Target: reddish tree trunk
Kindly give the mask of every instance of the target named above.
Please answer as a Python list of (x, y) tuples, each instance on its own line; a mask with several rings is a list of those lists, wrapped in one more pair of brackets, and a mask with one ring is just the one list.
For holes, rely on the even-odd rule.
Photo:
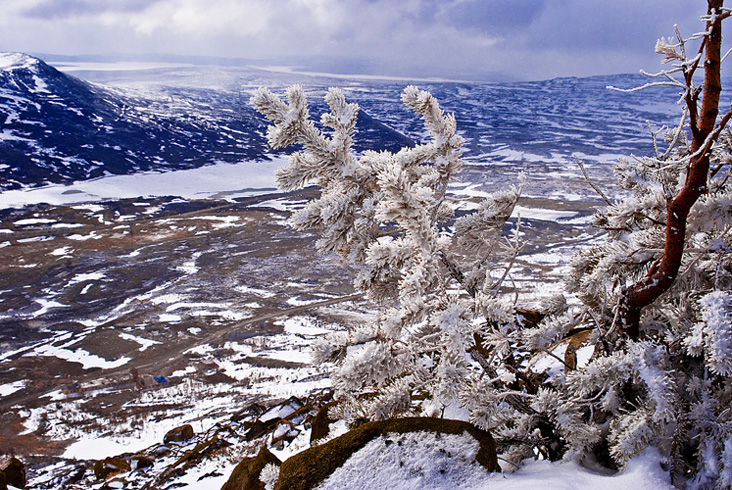
[[(707, 22), (707, 32), (710, 33), (702, 45), (704, 50), (704, 80), (701, 107), (698, 108), (696, 94), (690, 92), (686, 97), (686, 104), (689, 110), (692, 141), (691, 152), (695, 153), (706, 145), (707, 149), (689, 161), (686, 181), (682, 189), (669, 204), (667, 212), (665, 245), (662, 256), (645, 277), (626, 289), (621, 296), (620, 307), (621, 331), (633, 339), (640, 337), (639, 324), (642, 309), (649, 305), (670, 288), (677, 276), (682, 260), (685, 243), (687, 219), (690, 209), (706, 191), (709, 168), (710, 146), (706, 140), (715, 129), (721, 88), (720, 73), (721, 43), (721, 29), (723, 0), (708, 0), (708, 13), (717, 12), (718, 16)], [(696, 69), (696, 64), (685, 73), (687, 87), (691, 87), (693, 74)]]

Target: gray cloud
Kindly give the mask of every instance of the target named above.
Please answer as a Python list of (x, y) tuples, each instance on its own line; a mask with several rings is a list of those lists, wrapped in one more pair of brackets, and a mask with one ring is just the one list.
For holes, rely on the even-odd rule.
[(148, 8), (152, 5), (163, 0), (43, 0), (43, 1), (24, 10), (23, 13), (26, 17), (46, 20), (59, 19), (81, 16), (92, 16), (109, 12), (139, 12)]
[(0, 49), (60, 54), (161, 53), (256, 58), (318, 56), (355, 59), (373, 72), (439, 76), (448, 78), (489, 77), (491, 73), (518, 79), (532, 79), (626, 72), (660, 66), (652, 48), (657, 37), (673, 35), (673, 23), (679, 23), (684, 33), (698, 32), (704, 26), (697, 20), (703, 12), (703, 3), (660, 0), (392, 0), (0, 0)]
[(528, 28), (545, 7), (545, 0), (514, 0), (510, 1), (500, 0), (468, 0), (453, 3), (444, 14), (448, 22), (456, 27), (476, 29), (498, 34), (506, 34), (516, 30)]
[(634, 50), (639, 48), (640, 43), (650, 40), (654, 42), (660, 35), (669, 35), (673, 33), (673, 25), (677, 23), (690, 28), (687, 34), (703, 30), (703, 24), (697, 21), (703, 10), (699, 2), (675, 2), (674, 9), (668, 8), (658, 1), (616, 0), (601, 3), (581, 0), (550, 0), (550, 4), (533, 23), (526, 37), (533, 42), (541, 42), (543, 46), (577, 50), (584, 50), (597, 48), (628, 49)]

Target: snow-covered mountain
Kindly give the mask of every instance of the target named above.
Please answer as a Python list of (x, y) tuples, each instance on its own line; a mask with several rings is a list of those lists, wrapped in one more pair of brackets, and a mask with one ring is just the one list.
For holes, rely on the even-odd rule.
[(254, 130), (256, 125), (254, 117), (249, 113), (239, 114), (234, 118), (229, 113), (213, 118), (205, 105), (195, 117), (185, 117), (180, 113), (196, 114), (193, 107), (178, 108), (176, 99), (147, 101), (97, 86), (64, 74), (36, 58), (20, 54), (5, 54), (0, 57), (0, 112), (4, 117), (0, 139), (1, 189), (7, 189), (88, 179), (107, 174), (125, 174), (143, 170), (189, 168), (219, 160), (224, 161), (261, 156), (263, 141)]
[[(249, 105), (250, 92), (262, 85), (279, 88), (299, 81), (310, 94), (314, 114), (327, 110), (320, 96), (328, 86), (341, 86), (350, 100), (361, 104), (355, 149), (394, 150), (425, 137), (422, 122), (400, 103), (400, 94), (406, 84), (415, 83), (436, 95), (445, 109), (456, 114), (459, 129), (466, 138), (466, 162), (476, 165), (510, 164), (515, 170), (554, 171), (556, 164), (564, 165), (575, 154), (605, 165), (619, 154), (648, 154), (651, 150), (645, 121), (650, 121), (655, 128), (672, 123), (676, 109), (668, 88), (643, 91), (642, 95), (611, 92), (605, 86), (631, 87), (643, 83), (642, 77), (627, 75), (506, 84), (470, 82), (405, 81), (361, 79), (338, 80), (324, 74), (305, 76), (289, 73), (274, 73), (251, 67), (227, 68), (227, 83), (191, 83), (216, 77), (217, 69), (209, 66), (147, 70), (138, 78), (152, 77), (152, 85), (114, 83), (114, 76), (98, 77), (106, 83), (91, 83), (61, 71), (32, 56), (8, 52), (0, 55), (0, 191), (85, 180), (111, 174), (129, 174), (142, 171), (187, 169), (220, 162), (262, 161), (271, 156), (263, 135), (267, 124)], [(127, 71), (122, 80), (129, 81), (131, 75)]]
[[(127, 174), (149, 170), (169, 170), (193, 168), (213, 163), (268, 160), (263, 119), (248, 105), (248, 96), (235, 91), (198, 89), (166, 88), (154, 91), (113, 88), (87, 82), (64, 73), (37, 58), (17, 53), (0, 53), (0, 190), (33, 187), (50, 183), (68, 183), (109, 174)], [(361, 116), (362, 144), (398, 147), (410, 141), (372, 119), (365, 113)]]

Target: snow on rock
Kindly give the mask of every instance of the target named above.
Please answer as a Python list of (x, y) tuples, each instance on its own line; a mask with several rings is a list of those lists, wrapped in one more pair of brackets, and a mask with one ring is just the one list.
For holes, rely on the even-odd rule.
[(393, 433), (376, 438), (355, 454), (342, 466), (316, 488), (320, 490), (345, 490), (371, 488), (388, 488), (392, 490), (435, 490), (451, 488), (470, 489), (479, 489), (491, 476), (475, 459), (480, 445), (473, 437), (466, 433), (460, 435), (425, 432), (401, 434)]
[(458, 488), (462, 490), (573, 490), (585, 489), (600, 490), (635, 489), (652, 490), (672, 490), (668, 475), (660, 466), (661, 456), (655, 448), (649, 448), (630, 461), (625, 471), (616, 475), (605, 475), (593, 472), (574, 463), (539, 461), (530, 461), (513, 473), (489, 473), (477, 463), (471, 463), (470, 458), (476, 442), (468, 435), (443, 435), (438, 446), (435, 434), (425, 433), (399, 435), (399, 442), (393, 437), (379, 437), (354, 454), (347, 462), (316, 488), (320, 490), (361, 490), (365, 488), (387, 488), (391, 490), (450, 490)]
[(284, 405), (278, 405), (272, 408), (262, 415), (259, 419), (264, 422), (277, 418), (285, 418), (293, 413), (303, 405), (297, 400), (291, 398), (290, 402)]

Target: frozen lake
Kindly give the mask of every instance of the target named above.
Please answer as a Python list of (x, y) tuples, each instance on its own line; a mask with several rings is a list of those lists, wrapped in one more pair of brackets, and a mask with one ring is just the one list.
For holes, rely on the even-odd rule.
[(273, 160), (265, 162), (245, 162), (237, 164), (219, 164), (186, 170), (163, 172), (146, 172), (129, 175), (112, 175), (92, 180), (79, 182), (68, 185), (58, 184), (25, 190), (13, 190), (0, 193), (0, 209), (44, 203), (55, 205), (64, 205), (77, 203), (140, 197), (178, 196), (187, 199), (231, 199), (266, 193), (276, 190), (274, 175), (275, 170), (286, 163), (286, 157), (277, 157)]

